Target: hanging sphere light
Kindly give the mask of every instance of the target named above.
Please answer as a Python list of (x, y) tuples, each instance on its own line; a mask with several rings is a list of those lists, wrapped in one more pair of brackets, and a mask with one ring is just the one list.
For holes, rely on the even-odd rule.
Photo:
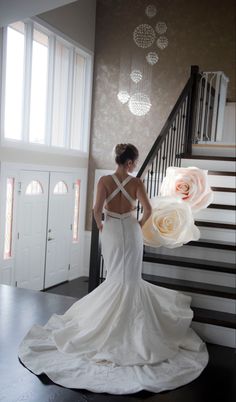
[(150, 52), (146, 55), (146, 59), (149, 64), (153, 66), (154, 65), (158, 62), (159, 58), (156, 52)]
[(165, 22), (157, 22), (155, 29), (157, 33), (161, 35), (165, 33), (166, 33), (167, 29), (167, 26)]
[(162, 49), (161, 50), (165, 49), (168, 45), (168, 41), (167, 37), (163, 36), (160, 36), (157, 40), (157, 44), (158, 48)]
[(156, 15), (157, 11), (157, 9), (155, 5), (151, 4), (147, 6), (145, 10), (145, 14), (150, 18), (152, 18)]
[(128, 99), (129, 101), (130, 96), (127, 91), (123, 90), (121, 90), (117, 95), (118, 100), (123, 104), (127, 103)]
[(133, 82), (137, 84), (142, 78), (142, 74), (140, 70), (133, 70), (130, 74), (130, 78), (131, 78)]
[(134, 29), (133, 36), (134, 41), (137, 46), (142, 48), (146, 48), (150, 47), (154, 43), (156, 36), (154, 29), (148, 24), (142, 24), (138, 26)]
[(129, 109), (131, 113), (137, 116), (142, 116), (146, 115), (149, 111), (152, 105), (151, 104), (149, 97), (145, 94), (141, 92), (140, 92), (133, 94), (130, 98), (128, 104)]

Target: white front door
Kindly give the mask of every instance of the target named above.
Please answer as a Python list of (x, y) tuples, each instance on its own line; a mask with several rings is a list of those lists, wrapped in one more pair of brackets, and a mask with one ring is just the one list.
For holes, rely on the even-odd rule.
[(68, 275), (70, 260), (70, 251), (72, 240), (73, 205), (74, 197), (73, 182), (72, 175), (65, 173), (52, 172), (50, 175), (49, 198), (48, 216), (47, 239), (45, 273), (45, 288), (47, 288), (67, 280), (68, 279)]
[(48, 197), (48, 188), (49, 172), (25, 171), (21, 171), (20, 175), (19, 192), (19, 201), (17, 215), (18, 215), (17, 236), (16, 263), (16, 276), (17, 286), (37, 290), (43, 289), (44, 281), (45, 250), (46, 244), (47, 213)]

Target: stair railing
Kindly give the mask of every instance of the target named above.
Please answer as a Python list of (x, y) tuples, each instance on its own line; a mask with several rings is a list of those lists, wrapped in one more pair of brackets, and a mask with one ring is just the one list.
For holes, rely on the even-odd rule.
[[(191, 66), (191, 72), (190, 77), (179, 97), (164, 126), (152, 147), (137, 175), (142, 179), (145, 185), (147, 193), (150, 199), (158, 195), (161, 183), (166, 172), (168, 166), (181, 166), (181, 159), (183, 155), (191, 155), (192, 151), (192, 144), (194, 136), (195, 118), (196, 102), (198, 85), (200, 81), (201, 77), (198, 66)], [(89, 293), (103, 281), (103, 260), (99, 238), (99, 232), (93, 217), (92, 227), (89, 281)], [(138, 202), (137, 209), (138, 220), (143, 209)]]
[(209, 142), (222, 141), (224, 116), (228, 84), (229, 80), (223, 72), (219, 71), (215, 72), (202, 72), (198, 88), (196, 111), (195, 132), (193, 142), (198, 143), (200, 141)]

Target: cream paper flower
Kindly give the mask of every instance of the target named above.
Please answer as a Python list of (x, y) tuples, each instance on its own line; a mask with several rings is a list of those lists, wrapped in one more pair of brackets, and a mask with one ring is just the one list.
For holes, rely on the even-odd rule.
[(166, 172), (166, 176), (163, 180), (160, 191), (160, 196), (177, 196), (182, 198), (182, 200), (188, 203), (192, 209), (193, 212), (197, 212), (202, 209), (207, 207), (213, 200), (213, 192), (210, 187), (208, 183), (207, 174), (208, 170), (203, 170), (196, 167), (178, 168), (180, 167), (168, 167)]
[(163, 246), (169, 248), (174, 248), (179, 247), (192, 240), (198, 240), (200, 237), (200, 231), (195, 225), (190, 206), (179, 198), (171, 197), (156, 197), (152, 199), (152, 205), (153, 207), (152, 214), (148, 220), (147, 220), (142, 228), (144, 243), (146, 245), (154, 247), (158, 247)]

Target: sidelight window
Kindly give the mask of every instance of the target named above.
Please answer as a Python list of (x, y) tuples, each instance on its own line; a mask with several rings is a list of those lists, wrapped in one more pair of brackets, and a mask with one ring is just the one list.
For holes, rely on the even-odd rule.
[(80, 194), (80, 180), (77, 180), (75, 183), (74, 187), (75, 189), (74, 210), (73, 229), (73, 242), (78, 242), (79, 238), (79, 212)]
[(14, 186), (15, 182), (14, 178), (7, 178), (6, 183), (6, 202), (5, 223), (5, 228), (4, 249), (4, 259), (7, 259), (12, 257), (12, 236), (13, 216), (14, 194)]

